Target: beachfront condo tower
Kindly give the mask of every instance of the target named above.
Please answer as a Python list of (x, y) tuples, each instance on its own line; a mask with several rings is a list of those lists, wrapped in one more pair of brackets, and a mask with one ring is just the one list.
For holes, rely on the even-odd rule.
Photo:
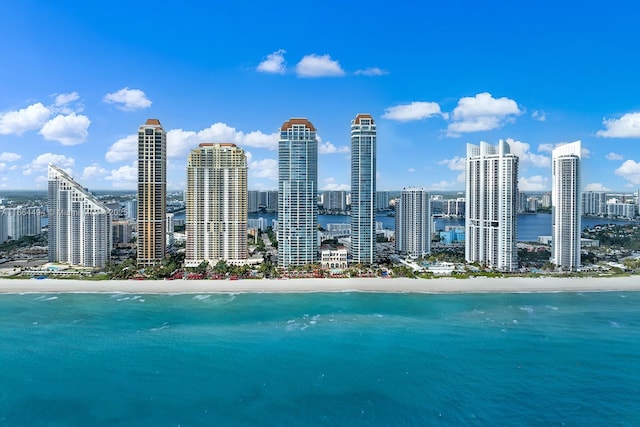
[(194, 267), (205, 261), (213, 266), (222, 259), (230, 264), (240, 265), (245, 263), (248, 257), (247, 240), (248, 201), (247, 180), (247, 160), (244, 150), (231, 143), (203, 143), (189, 153), (187, 168), (186, 209), (186, 249), (185, 266)]
[(580, 188), (581, 172), (580, 168), (581, 158), (581, 142), (577, 141), (559, 146), (552, 151), (552, 246), (551, 261), (559, 270), (576, 271), (580, 266), (581, 218), (581, 201)]
[(359, 114), (351, 121), (351, 255), (353, 263), (372, 264), (376, 261), (376, 244), (375, 221), (376, 204), (375, 200), (376, 192), (376, 126), (371, 114)]
[(431, 250), (431, 229), (430, 224), (431, 220), (429, 192), (422, 188), (404, 188), (396, 204), (395, 231), (395, 248), (398, 253), (414, 258), (418, 258), (423, 257), (429, 254)]
[(76, 266), (93, 267), (104, 267), (109, 260), (112, 247), (112, 216), (110, 210), (98, 199), (70, 177), (66, 172), (54, 165), (49, 164), (48, 171), (48, 261)]
[(158, 265), (165, 256), (166, 248), (166, 133), (158, 119), (148, 119), (145, 124), (139, 127), (138, 134), (138, 200), (137, 223), (137, 264), (141, 266)]
[(518, 172), (519, 160), (517, 156), (510, 152), (510, 145), (501, 139), (496, 147), (482, 141), (479, 146), (467, 143), (466, 171), (465, 242), (465, 258), (467, 262), (479, 264), (503, 271), (513, 271), (517, 269), (517, 217), (518, 195)]
[(310, 121), (304, 118), (293, 118), (282, 124), (279, 143), (278, 184), (278, 266), (284, 267), (314, 263), (317, 259), (318, 241), (317, 216), (318, 212), (317, 201), (317, 183), (318, 175), (317, 166), (318, 144), (316, 136), (316, 129)]

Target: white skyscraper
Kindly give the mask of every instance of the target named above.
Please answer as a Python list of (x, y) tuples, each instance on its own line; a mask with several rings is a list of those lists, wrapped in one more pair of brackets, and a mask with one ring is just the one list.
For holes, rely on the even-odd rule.
[(574, 271), (580, 267), (581, 213), (581, 197), (580, 192), (581, 170), (581, 142), (578, 141), (562, 145), (552, 150), (552, 247), (551, 262), (556, 265), (558, 269)]
[(395, 243), (396, 251), (402, 254), (415, 258), (422, 257), (430, 253), (431, 249), (431, 227), (430, 198), (428, 192), (422, 188), (405, 188), (402, 192), (396, 204), (396, 218)]
[(309, 120), (302, 118), (293, 118), (282, 125), (279, 143), (278, 212), (278, 266), (283, 267), (313, 263), (318, 259), (317, 200), (317, 188), (318, 172), (317, 168), (318, 142), (316, 136), (316, 129)]
[(466, 179), (465, 260), (470, 263), (475, 262), (505, 271), (517, 270), (517, 216), (518, 194), (518, 157), (510, 152), (510, 145), (501, 139), (497, 146), (493, 146), (483, 141), (480, 146), (467, 144)]
[(109, 260), (112, 244), (111, 214), (109, 209), (87, 190), (72, 179), (69, 175), (59, 168), (50, 164), (48, 171), (48, 206), (49, 224), (48, 229), (49, 261), (88, 267), (104, 267)]
[(248, 195), (247, 186), (247, 160), (244, 150), (231, 143), (204, 143), (190, 152), (187, 167), (186, 212), (186, 266), (196, 266), (205, 261), (213, 265), (222, 260), (235, 264), (243, 264), (248, 257), (247, 238)]
[(357, 114), (351, 123), (351, 249), (352, 262), (366, 264), (373, 264), (376, 260), (376, 241), (375, 222), (376, 204), (375, 200), (376, 192), (376, 144), (377, 132), (376, 125), (370, 114)]

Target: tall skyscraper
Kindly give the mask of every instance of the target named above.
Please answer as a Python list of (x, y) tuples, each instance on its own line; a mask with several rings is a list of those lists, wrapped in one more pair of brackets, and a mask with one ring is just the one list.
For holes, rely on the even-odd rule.
[(254, 213), (259, 212), (260, 208), (259, 199), (260, 201), (260, 192), (256, 190), (248, 190), (248, 212), (250, 213)]
[(247, 160), (244, 150), (231, 143), (204, 143), (190, 152), (187, 167), (186, 212), (186, 266), (196, 266), (205, 261), (212, 265), (221, 260), (234, 264), (241, 264), (248, 258), (247, 237), (248, 192), (247, 187)]
[(109, 209), (94, 196), (70, 177), (66, 172), (54, 165), (50, 164), (48, 170), (48, 213), (49, 217), (48, 234), (48, 249), (49, 261), (63, 263), (77, 266), (96, 267), (104, 267), (109, 260), (112, 244), (111, 214)]
[(322, 205), (324, 210), (331, 211), (337, 211), (341, 212), (347, 210), (347, 192), (342, 190), (334, 190), (332, 191), (324, 191), (322, 195)]
[(279, 143), (278, 214), (278, 266), (283, 267), (313, 263), (318, 259), (317, 200), (317, 164), (318, 144), (316, 136), (316, 129), (310, 121), (304, 118), (293, 118), (282, 125)]
[(388, 191), (376, 191), (376, 209), (379, 210), (385, 210), (389, 209), (390, 203), (390, 192)]
[(377, 132), (375, 122), (370, 114), (359, 114), (351, 121), (351, 255), (354, 263), (371, 264), (376, 261), (376, 235), (375, 231), (376, 193), (376, 144)]
[(422, 188), (404, 188), (396, 204), (396, 218), (395, 243), (396, 251), (402, 254), (415, 258), (423, 257), (431, 252), (431, 225), (430, 200), (428, 192)]
[(581, 170), (581, 141), (562, 145), (556, 148), (552, 152), (552, 247), (551, 262), (556, 265), (558, 269), (574, 271), (580, 267), (581, 213), (581, 199), (580, 192)]
[(159, 264), (166, 254), (166, 134), (158, 119), (149, 119), (138, 129), (138, 210), (137, 217), (138, 221), (137, 234), (137, 264), (141, 266)]
[(505, 271), (512, 271), (518, 268), (517, 255), (517, 217), (518, 195), (518, 172), (519, 158), (510, 152), (510, 147), (507, 142), (500, 140), (496, 147), (482, 141), (479, 146), (467, 144), (466, 173), (466, 184), (465, 257), (467, 262), (475, 262)]

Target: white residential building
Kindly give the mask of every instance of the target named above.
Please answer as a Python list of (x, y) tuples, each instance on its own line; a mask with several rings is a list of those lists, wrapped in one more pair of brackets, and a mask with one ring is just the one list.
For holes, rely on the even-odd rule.
[(404, 188), (396, 204), (396, 215), (395, 246), (398, 253), (414, 258), (423, 257), (431, 252), (431, 225), (430, 200), (428, 192), (422, 188)]

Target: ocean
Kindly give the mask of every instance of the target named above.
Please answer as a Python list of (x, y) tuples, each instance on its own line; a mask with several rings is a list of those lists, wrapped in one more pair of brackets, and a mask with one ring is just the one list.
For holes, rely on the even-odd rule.
[(0, 295), (0, 424), (12, 426), (76, 426), (333, 425), (640, 425), (640, 292), (607, 292), (603, 293), (505, 294), (391, 294), (355, 293), (157, 295), (98, 294), (40, 294)]

